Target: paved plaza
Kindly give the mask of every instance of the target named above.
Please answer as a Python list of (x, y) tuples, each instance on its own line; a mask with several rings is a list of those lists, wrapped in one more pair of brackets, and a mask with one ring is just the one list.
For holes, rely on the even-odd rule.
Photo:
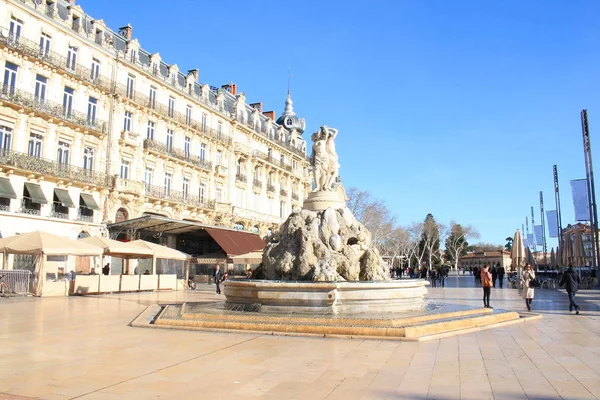
[[(544, 316), (541, 320), (426, 342), (408, 342), (280, 336), (134, 328), (127, 326), (148, 304), (190, 301), (224, 300), (212, 292), (212, 287), (202, 284), (198, 291), (130, 294), (61, 298), (0, 298), (0, 399), (40, 398), (45, 399), (330, 399), (600, 399), (600, 292), (596, 290), (579, 291), (577, 298), (582, 310), (582, 315), (569, 315), (566, 295), (563, 291), (537, 290), (533, 308)], [(472, 276), (450, 277), (446, 288), (430, 289), (430, 301), (480, 306), (481, 288), (474, 287)], [(491, 303), (495, 308), (524, 311), (526, 306), (515, 289), (493, 289)]]

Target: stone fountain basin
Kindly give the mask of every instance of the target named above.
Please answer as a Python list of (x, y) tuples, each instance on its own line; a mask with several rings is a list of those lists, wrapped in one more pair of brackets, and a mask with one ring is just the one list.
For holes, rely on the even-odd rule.
[(425, 297), (429, 281), (416, 279), (380, 281), (342, 282), (304, 282), (234, 279), (223, 283), (226, 300), (226, 306), (233, 307), (237, 305), (260, 305), (260, 312), (286, 313), (331, 314), (387, 312), (397, 312), (421, 310), (425, 304)]

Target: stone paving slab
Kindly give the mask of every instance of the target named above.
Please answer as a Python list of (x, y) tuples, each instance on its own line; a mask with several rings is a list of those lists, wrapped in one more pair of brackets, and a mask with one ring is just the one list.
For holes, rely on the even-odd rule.
[[(600, 398), (600, 292), (596, 290), (580, 291), (577, 296), (582, 310), (582, 315), (570, 315), (565, 291), (537, 290), (533, 310), (544, 315), (542, 320), (426, 342), (394, 342), (371, 340), (292, 337), (133, 328), (127, 325), (149, 305), (221, 300), (209, 285), (201, 285), (196, 292), (169, 292), (57, 298), (0, 298), (0, 388), (1, 398), (76, 399), (342, 399), (595, 399)], [(474, 286), (472, 276), (448, 278), (446, 288), (431, 289), (429, 300), (473, 307), (481, 306), (482, 289)], [(525, 312), (525, 303), (515, 289), (492, 289), (492, 306), (506, 310)]]

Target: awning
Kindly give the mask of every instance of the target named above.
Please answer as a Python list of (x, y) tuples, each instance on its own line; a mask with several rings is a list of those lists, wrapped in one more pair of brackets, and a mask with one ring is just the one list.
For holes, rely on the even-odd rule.
[(261, 251), (255, 251), (247, 253), (230, 257), (231, 263), (238, 264), (259, 264), (262, 262), (262, 258), (263, 252)]
[(81, 197), (84, 203), (87, 207), (87, 208), (98, 211), (100, 210), (94, 198), (91, 194), (84, 193), (80, 193)]
[(14, 199), (18, 198), (8, 178), (0, 178), (0, 197), (5, 198)]
[(48, 202), (44, 195), (40, 185), (32, 183), (27, 182), (26, 181), (25, 186), (30, 196), (32, 202), (39, 204), (47, 204)]
[(69, 208), (75, 207), (75, 205), (69, 195), (67, 190), (58, 188), (55, 188), (55, 193), (59, 200), (62, 205)]
[(219, 245), (227, 255), (229, 257), (244, 254), (255, 251), (262, 251), (265, 245), (265, 243), (261, 237), (253, 233), (239, 231), (218, 229), (216, 228), (206, 228), (206, 230), (210, 235)]

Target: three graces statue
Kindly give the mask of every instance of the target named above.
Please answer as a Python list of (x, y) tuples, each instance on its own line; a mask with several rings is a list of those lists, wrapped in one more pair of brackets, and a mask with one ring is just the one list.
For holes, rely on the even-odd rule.
[(332, 128), (322, 125), (319, 130), (311, 135), (311, 138), (314, 143), (312, 148), (311, 163), (313, 170), (314, 179), (316, 187), (314, 191), (331, 191), (335, 190), (334, 185), (337, 181), (339, 168), (338, 157), (335, 147), (335, 139), (338, 133), (337, 129)]

